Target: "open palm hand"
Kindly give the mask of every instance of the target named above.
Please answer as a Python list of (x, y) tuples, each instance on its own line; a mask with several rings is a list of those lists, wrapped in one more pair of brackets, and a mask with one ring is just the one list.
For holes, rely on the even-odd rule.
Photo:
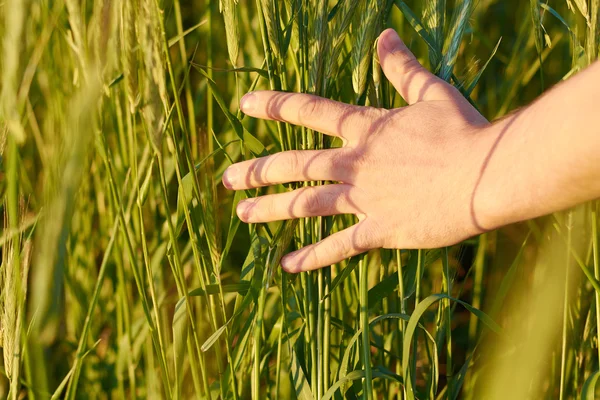
[(244, 222), (259, 223), (296, 218), (355, 213), (359, 220), (357, 224), (286, 256), (282, 261), (283, 268), (289, 272), (307, 271), (322, 267), (374, 248), (429, 248), (450, 245), (481, 232), (473, 214), (473, 196), (483, 155), (478, 144), (478, 133), (489, 124), (457, 90), (425, 69), (408, 49), (393, 30), (386, 30), (379, 38), (378, 51), (383, 72), (410, 106), (390, 110), (344, 104), (312, 95), (266, 91), (249, 93), (242, 99), (241, 108), (248, 115), (258, 118), (284, 121), (342, 138), (344, 145), (340, 148), (321, 150), (289, 151), (232, 165), (224, 172), (223, 181), (227, 188), (239, 190), (299, 181), (330, 181), (338, 183), (321, 186), (307, 187), (284, 193), (243, 200), (237, 206), (237, 214)]

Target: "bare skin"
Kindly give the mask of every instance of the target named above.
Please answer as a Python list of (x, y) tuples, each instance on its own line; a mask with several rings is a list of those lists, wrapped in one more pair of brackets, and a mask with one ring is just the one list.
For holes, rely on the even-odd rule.
[(451, 245), (489, 229), (560, 210), (600, 196), (600, 117), (597, 110), (600, 103), (600, 63), (596, 64), (554, 89), (530, 106), (506, 118), (491, 124), (466, 101), (457, 90), (422, 67), (393, 30), (389, 29), (381, 34), (378, 44), (378, 52), (383, 72), (410, 106), (391, 110), (349, 105), (310, 95), (261, 91), (247, 94), (241, 101), (241, 110), (252, 117), (284, 121), (342, 138), (345, 146), (335, 149), (308, 151), (289, 151), (232, 165), (224, 172), (223, 183), (228, 189), (239, 190), (299, 181), (331, 181), (336, 183), (243, 200), (237, 205), (237, 215), (247, 223), (259, 223), (296, 218), (344, 214), (358, 215), (358, 223), (319, 242), (286, 255), (282, 260), (282, 267), (289, 272), (309, 271), (332, 264), (374, 248), (432, 248)]

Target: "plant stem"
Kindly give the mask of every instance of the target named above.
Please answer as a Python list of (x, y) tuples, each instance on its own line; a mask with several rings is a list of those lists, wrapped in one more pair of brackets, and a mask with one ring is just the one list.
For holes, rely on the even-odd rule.
[[(596, 279), (600, 280), (600, 254), (599, 256), (600, 239), (598, 233), (598, 206), (599, 202), (597, 201), (591, 204), (592, 209), (591, 213), (592, 235), (593, 260), (594, 268), (594, 272)], [(597, 335), (597, 339), (600, 344), (600, 293), (596, 290), (594, 291), (595, 297), (596, 309)], [(600, 365), (600, 346), (598, 346), (598, 362)]]
[(359, 262), (360, 298), (360, 321), (362, 332), (362, 354), (365, 376), (363, 380), (363, 399), (368, 400), (372, 399), (372, 380), (370, 342), (370, 331), (368, 311), (368, 266), (365, 260), (366, 256), (362, 256)]
[[(475, 273), (473, 285), (473, 293), (472, 306), (475, 308), (480, 309), (483, 290), (483, 285), (485, 262), (485, 258), (487, 247), (488, 234), (484, 233), (479, 236), (477, 252), (475, 258)], [(469, 329), (468, 333), (469, 343), (472, 347), (476, 342), (477, 328), (478, 320), (475, 315), (471, 314), (469, 324)]]
[(14, 286), (6, 289), (10, 291), (4, 296), (11, 296), (14, 302), (11, 310), (15, 315), (13, 321), (16, 325), (6, 328), (5, 332), (9, 332), (12, 328), (12, 337), (8, 340), (13, 340), (12, 371), (10, 378), (10, 395), (13, 400), (17, 400), (19, 396), (20, 386), (21, 352), (21, 313), (23, 298), (22, 299), (21, 268), (21, 238), (18, 231), (19, 221), (19, 156), (18, 147), (14, 135), (11, 133), (8, 138), (9, 156), (7, 183), (8, 183), (7, 194), (8, 223), (13, 232), (11, 239), (12, 260), (5, 267), (8, 269), (6, 273), (12, 275), (11, 281)]
[(258, 308), (256, 317), (256, 321), (254, 329), (254, 357), (252, 395), (252, 399), (260, 399), (260, 373), (261, 351), (261, 345), (262, 329), (266, 296), (266, 286), (268, 278), (268, 269), (265, 264), (263, 267), (263, 274), (261, 288), (257, 306)]
[[(397, 267), (398, 281), (399, 281), (398, 288), (398, 293), (400, 308), (400, 313), (406, 314), (406, 306), (404, 290), (404, 281), (403, 277), (402, 264), (401, 251), (399, 249), (395, 251)], [(406, 321), (401, 318), (398, 322), (399, 328), (398, 333), (396, 336), (396, 341), (398, 349), (398, 356), (396, 362), (396, 369), (401, 372), (402, 369), (401, 361), (402, 359), (402, 345), (404, 336), (404, 332), (406, 328)], [(403, 386), (399, 386), (397, 390), (397, 396), (398, 400), (402, 399)]]
[[(451, 336), (452, 326), (452, 318), (451, 313), (450, 300), (447, 298), (443, 300), (444, 308), (443, 314), (445, 317), (446, 350), (447, 354), (446, 363), (447, 391), (449, 396), (453, 391), (453, 375), (452, 340)], [(451, 294), (451, 284), (449, 268), (449, 260), (448, 247), (445, 247), (443, 251), (443, 285), (446, 293), (450, 298)]]
[(561, 355), (561, 370), (560, 375), (559, 398), (560, 400), (564, 399), (566, 373), (567, 343), (567, 330), (568, 322), (569, 300), (569, 288), (570, 266), (572, 257), (570, 251), (572, 244), (572, 228), (573, 218), (572, 211), (568, 211), (567, 220), (567, 250), (566, 252), (567, 256), (565, 272), (564, 297), (563, 304), (562, 342)]

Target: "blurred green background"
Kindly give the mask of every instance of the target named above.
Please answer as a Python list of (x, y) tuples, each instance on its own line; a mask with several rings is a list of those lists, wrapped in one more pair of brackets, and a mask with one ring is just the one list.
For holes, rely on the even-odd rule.
[(233, 210), (240, 198), (288, 189), (281, 187), (231, 193), (219, 181), (229, 163), (287, 149), (336, 146), (316, 132), (242, 116), (237, 102), (246, 91), (266, 88), (314, 93), (345, 102), (392, 108), (405, 105), (383, 77), (371, 50), (380, 31), (393, 26), (422, 63), (435, 72), (450, 71), (449, 79), (491, 121), (529, 103), (556, 84), (597, 59), (599, 0), (503, 1), (230, 0), (212, 1), (146, 0), (15, 0), (1, 2), (0, 209), (2, 213), (0, 287), (1, 398), (339, 398), (594, 399), (599, 366), (598, 328), (600, 324), (597, 202), (481, 235), (451, 248), (431, 250), (378, 250), (313, 273), (287, 275), (277, 266), (282, 255), (354, 223), (354, 217), (344, 216), (250, 226), (240, 223)]

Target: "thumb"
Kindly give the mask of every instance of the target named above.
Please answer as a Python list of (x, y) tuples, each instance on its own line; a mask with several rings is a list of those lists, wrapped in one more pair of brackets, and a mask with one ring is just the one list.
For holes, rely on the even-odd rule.
[(382, 69), (388, 79), (408, 104), (413, 104), (420, 101), (443, 100), (449, 100), (454, 99), (458, 92), (449, 84), (436, 76), (423, 67), (411, 52), (393, 29), (386, 29), (379, 37), (377, 49)]

